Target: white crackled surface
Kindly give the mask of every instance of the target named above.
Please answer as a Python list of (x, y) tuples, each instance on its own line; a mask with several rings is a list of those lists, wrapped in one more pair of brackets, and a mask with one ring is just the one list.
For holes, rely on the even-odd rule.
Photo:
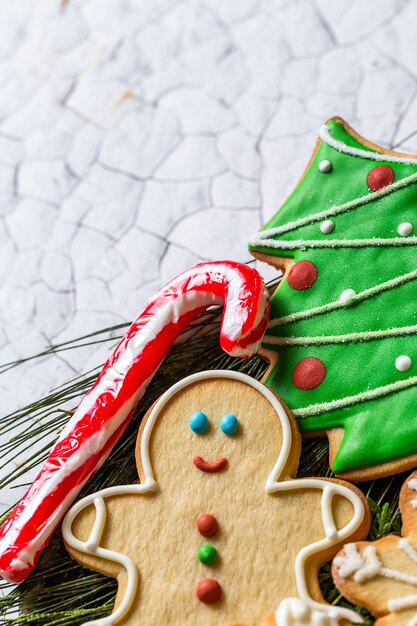
[[(290, 0), (17, 0), (3, 3), (0, 9), (0, 226), (0, 364), (30, 355), (48, 346), (135, 317), (148, 295), (177, 273), (202, 260), (226, 257), (247, 261), (246, 237), (267, 220), (294, 186), (311, 154), (319, 125), (330, 115), (341, 114), (362, 133), (382, 144), (417, 151), (417, 4), (406, 0)], [(3, 415), (103, 361), (109, 347), (93, 347), (75, 352), (66, 352), (18, 367), (0, 376), (1, 410)], [(20, 491), (1, 493), (1, 508), (15, 500)]]

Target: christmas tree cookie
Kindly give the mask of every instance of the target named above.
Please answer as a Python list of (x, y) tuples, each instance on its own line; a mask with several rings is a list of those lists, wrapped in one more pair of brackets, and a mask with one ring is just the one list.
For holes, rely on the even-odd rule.
[(69, 553), (83, 565), (118, 579), (118, 592), (113, 616), (92, 622), (88, 626), (122, 625), (195, 626), (292, 626), (297, 625), (337, 626), (359, 619), (355, 613), (345, 608), (324, 604), (318, 581), (318, 569), (347, 542), (365, 537), (369, 527), (369, 514), (362, 494), (348, 483), (320, 478), (295, 478), (300, 450), (300, 438), (295, 422), (276, 395), (261, 383), (242, 373), (217, 370), (195, 374), (177, 383), (162, 396), (144, 418), (138, 436), (136, 455), (140, 484), (112, 487), (88, 496), (74, 505), (64, 520), (63, 535)]
[(358, 481), (417, 466), (417, 158), (388, 151), (361, 138), (341, 118), (333, 118), (322, 127), (316, 149), (300, 182), (278, 212), (250, 242), (250, 249), (255, 256), (283, 270), (284, 278), (272, 298), (270, 327), (264, 339), (265, 353), (272, 362), (264, 382), (284, 399), (296, 417), (302, 433), (327, 433), (330, 440), (330, 461), (335, 472)]

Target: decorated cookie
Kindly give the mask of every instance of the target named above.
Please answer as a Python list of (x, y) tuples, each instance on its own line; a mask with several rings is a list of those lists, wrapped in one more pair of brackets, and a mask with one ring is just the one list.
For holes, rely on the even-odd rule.
[(403, 522), (402, 537), (387, 536), (374, 542), (348, 543), (334, 560), (332, 566), (332, 572), (334, 580), (341, 593), (351, 601), (368, 609), (378, 618), (375, 626), (416, 626), (417, 622), (417, 471), (403, 485), (400, 495), (400, 507)]
[(295, 626), (299, 623), (329, 626), (360, 618), (349, 609), (325, 605), (318, 582), (318, 570), (345, 542), (365, 537), (369, 527), (369, 514), (363, 497), (355, 487), (341, 481), (318, 478), (295, 479), (300, 449), (300, 437), (294, 420), (276, 395), (261, 383), (244, 374), (228, 371), (210, 371), (195, 374), (177, 383), (162, 396), (143, 419), (138, 437), (135, 457), (141, 484), (109, 488), (86, 497), (73, 506), (63, 522), (63, 536), (69, 553), (82, 565), (118, 579), (118, 590), (114, 611), (111, 617), (88, 623), (97, 626), (110, 624), (174, 626), (275, 626), (277, 614), (279, 626)]
[(265, 354), (272, 363), (264, 382), (284, 399), (296, 417), (302, 433), (327, 433), (330, 441), (330, 462), (335, 473), (353, 480), (362, 480), (397, 472), (417, 466), (417, 420), (413, 419), (417, 408), (417, 320), (416, 313), (417, 283), (417, 157), (405, 156), (374, 145), (360, 137), (341, 118), (333, 118), (322, 127), (314, 154), (300, 182), (278, 212), (250, 242), (250, 249), (255, 256), (283, 270), (285, 276), (272, 298), (270, 326), (264, 339)]

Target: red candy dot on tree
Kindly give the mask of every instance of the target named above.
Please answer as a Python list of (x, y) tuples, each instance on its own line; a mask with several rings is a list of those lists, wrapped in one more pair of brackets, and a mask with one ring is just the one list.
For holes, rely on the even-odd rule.
[(319, 386), (326, 376), (326, 368), (322, 361), (314, 357), (310, 357), (302, 360), (297, 364), (293, 371), (292, 379), (293, 383), (297, 388), (305, 390), (310, 390)]
[(212, 604), (220, 600), (222, 593), (222, 589), (219, 583), (214, 579), (205, 579), (198, 583), (196, 590), (196, 595), (200, 601), (206, 604)]
[(296, 290), (302, 290), (309, 289), (316, 282), (318, 275), (317, 267), (311, 261), (299, 261), (292, 266), (288, 276), (288, 283), (290, 287)]
[(218, 530), (218, 523), (216, 519), (213, 515), (209, 514), (203, 514), (198, 517), (197, 522), (197, 526), (199, 533), (205, 537), (212, 537), (217, 534)]
[(373, 191), (377, 191), (382, 189), (390, 185), (394, 182), (395, 178), (395, 173), (392, 167), (385, 165), (375, 166), (368, 174), (367, 179), (367, 185), (369, 189)]

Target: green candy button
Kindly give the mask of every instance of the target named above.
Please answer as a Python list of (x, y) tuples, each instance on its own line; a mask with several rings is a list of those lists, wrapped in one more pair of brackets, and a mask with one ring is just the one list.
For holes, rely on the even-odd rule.
[(198, 558), (202, 563), (206, 565), (210, 565), (214, 563), (218, 557), (218, 553), (215, 547), (209, 544), (203, 544), (198, 550)]

